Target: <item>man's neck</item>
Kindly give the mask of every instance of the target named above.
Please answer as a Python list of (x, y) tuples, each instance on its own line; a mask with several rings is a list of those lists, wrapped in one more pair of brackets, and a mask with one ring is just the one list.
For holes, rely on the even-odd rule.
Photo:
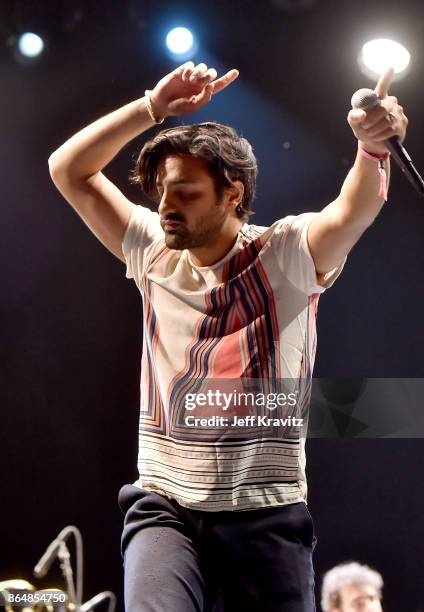
[(207, 246), (191, 249), (189, 251), (191, 259), (194, 265), (204, 267), (213, 265), (222, 259), (233, 248), (239, 231), (244, 224), (240, 219), (234, 219), (227, 226), (222, 228), (222, 230), (214, 239), (212, 244)]

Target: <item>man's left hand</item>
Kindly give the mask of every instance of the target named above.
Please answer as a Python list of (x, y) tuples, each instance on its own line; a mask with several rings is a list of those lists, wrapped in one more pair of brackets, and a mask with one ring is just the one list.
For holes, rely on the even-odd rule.
[(348, 115), (348, 122), (355, 136), (359, 142), (359, 146), (368, 151), (376, 154), (385, 153), (387, 150), (383, 142), (393, 136), (398, 136), (402, 143), (405, 138), (408, 120), (404, 113), (403, 107), (399, 105), (396, 97), (387, 95), (393, 74), (393, 70), (391, 67), (381, 76), (374, 91), (380, 99), (379, 103), (367, 112), (361, 109), (355, 109), (350, 111)]

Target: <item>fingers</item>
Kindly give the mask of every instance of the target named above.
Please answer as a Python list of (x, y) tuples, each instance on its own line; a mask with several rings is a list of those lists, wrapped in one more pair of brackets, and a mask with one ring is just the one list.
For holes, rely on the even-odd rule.
[(366, 113), (366, 116), (360, 125), (365, 129), (372, 130), (378, 123), (388, 115), (388, 111), (384, 105), (378, 104), (372, 109)]
[(188, 61), (176, 68), (173, 72), (178, 75), (183, 75), (184, 72), (186, 68), (192, 68), (194, 67), (194, 63), (192, 61)]
[(384, 138), (380, 138), (381, 135), (385, 135), (390, 131), (390, 136), (393, 135), (393, 129), (395, 126), (395, 117), (391, 112), (390, 114), (384, 109), (380, 109), (377, 116), (375, 114), (371, 122), (369, 117), (361, 119), (356, 109), (349, 112), (348, 121), (358, 139), (364, 141), (378, 141), (386, 139)]
[(371, 137), (372, 141), (378, 143), (382, 142), (389, 139), (390, 138), (395, 135), (396, 135), (396, 132), (394, 132), (392, 127), (387, 128), (386, 124), (385, 128), (376, 135)]
[(192, 62), (188, 62), (178, 68), (178, 74), (181, 74), (183, 82), (204, 86), (208, 83), (213, 83), (213, 93), (217, 93), (226, 87), (237, 78), (239, 74), (238, 70), (234, 69), (227, 72), (224, 76), (217, 79), (217, 71), (213, 68), (208, 68), (205, 63), (201, 63), (196, 66)]
[(201, 63), (196, 66), (190, 67), (185, 70), (183, 77), (184, 81), (198, 85), (203, 85), (214, 80), (217, 76), (217, 71), (213, 68), (207, 68), (206, 64)]
[[(213, 95), (222, 90), (235, 80), (239, 74), (238, 70), (232, 69), (219, 79), (209, 83), (203, 88), (202, 92), (195, 96), (193, 96), (190, 102), (193, 110), (197, 110), (205, 104), (210, 101)], [(216, 71), (212, 69), (215, 74), (216, 76)]]
[(370, 150), (380, 152), (385, 152), (385, 141), (395, 136), (402, 142), (405, 138), (407, 128), (408, 124), (408, 120), (404, 113), (402, 106), (399, 105), (396, 97), (387, 95), (394, 72), (393, 68), (389, 68), (379, 79), (375, 89), (375, 92), (379, 99), (377, 104), (366, 112), (360, 109), (351, 110), (348, 115), (348, 122), (356, 138)]
[(381, 103), (366, 114), (361, 110), (358, 109), (349, 111), (348, 121), (356, 137), (362, 142), (379, 145), (393, 136), (397, 136), (402, 142), (405, 138), (408, 120), (403, 111), (403, 108), (397, 103), (397, 99), (391, 96), (387, 96)]
[(202, 91), (201, 93), (196, 96), (193, 96), (191, 103), (194, 111), (200, 108), (211, 100), (213, 93), (213, 86), (209, 83)]
[(203, 64), (201, 69), (197, 69), (190, 74), (189, 81), (190, 83), (198, 85), (203, 86), (217, 78), (217, 71), (213, 68), (207, 69), (206, 65)]
[(205, 63), (201, 63), (195, 66), (193, 62), (187, 62), (183, 72), (182, 79), (185, 82), (189, 82), (194, 83), (203, 77), (207, 71), (207, 67)]
[(355, 109), (350, 111), (348, 116), (349, 122), (353, 122), (354, 124), (358, 124), (365, 120), (367, 116), (367, 113), (362, 109)]
[(171, 74), (171, 79), (169, 79), (169, 74), (166, 78), (171, 81), (174, 88), (171, 92), (172, 94), (167, 101), (167, 115), (177, 115), (189, 113), (196, 111), (209, 102), (214, 94), (221, 91), (236, 79), (239, 75), (238, 70), (234, 69), (231, 70), (217, 80), (217, 71), (213, 68), (208, 68), (206, 64), (202, 63), (195, 66), (191, 61), (183, 64), (175, 69)]
[(224, 75), (210, 84), (213, 85), (213, 95), (221, 91), (226, 87), (232, 83), (239, 75), (239, 71), (237, 69), (233, 69), (229, 71)]
[(383, 140), (388, 137), (386, 134), (393, 135), (393, 125), (395, 120), (394, 115), (391, 114), (384, 117), (370, 128), (366, 130), (368, 138), (372, 140), (378, 141)]
[(388, 94), (388, 92), (394, 72), (394, 69), (391, 67), (384, 72), (378, 81), (374, 91), (380, 99), (385, 98)]
[(367, 112), (361, 109), (351, 110), (349, 114), (349, 123), (357, 128), (367, 130), (369, 134), (373, 134), (380, 123), (385, 120), (387, 125), (390, 112), (399, 107), (397, 103), (397, 97), (389, 96), (380, 102)]
[(193, 82), (197, 82), (202, 79), (204, 79), (208, 69), (205, 63), (200, 63), (193, 69), (189, 77), (189, 81), (193, 83)]

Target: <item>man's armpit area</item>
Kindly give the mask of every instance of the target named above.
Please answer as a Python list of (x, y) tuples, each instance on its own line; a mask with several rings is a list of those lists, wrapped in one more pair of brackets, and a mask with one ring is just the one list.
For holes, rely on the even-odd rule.
[(337, 265), (332, 268), (328, 271), (323, 273), (319, 273), (316, 268), (315, 262), (309, 245), (309, 228), (312, 221), (319, 213), (314, 213), (303, 229), (301, 241), (313, 265), (317, 285), (325, 289), (330, 288), (342, 271), (346, 261), (347, 256)]
[(344, 257), (346, 258), (337, 266), (328, 272), (324, 273), (317, 273), (316, 271), (317, 284), (325, 288), (329, 288), (334, 282), (342, 271), (346, 261), (348, 257)]

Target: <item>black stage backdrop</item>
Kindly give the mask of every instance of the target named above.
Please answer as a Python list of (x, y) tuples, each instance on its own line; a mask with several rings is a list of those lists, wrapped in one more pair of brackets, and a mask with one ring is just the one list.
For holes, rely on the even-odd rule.
[[(424, 10), (420, 1), (358, 3), (315, 1), (307, 11), (284, 11), (289, 2), (208, 2), (40, 2), (35, 17), (50, 39), (45, 56), (34, 66), (18, 64), (5, 44), (0, 51), (1, 78), (2, 273), (0, 305), (2, 358), (0, 580), (21, 577), (43, 586), (62, 585), (57, 565), (42, 583), (33, 580), (30, 571), (48, 544), (66, 524), (74, 524), (82, 531), (85, 545), (85, 598), (108, 588), (117, 593), (122, 610), (122, 564), (119, 551), (122, 518), (116, 501), (120, 486), (136, 479), (139, 370), (142, 331), (140, 298), (134, 285), (125, 279), (124, 266), (101, 246), (55, 189), (49, 178), (47, 158), (64, 140), (88, 122), (139, 96), (176, 65), (164, 53), (160, 36), (180, 18), (198, 32), (202, 44), (196, 58), (222, 69), (240, 68), (240, 80), (196, 116), (184, 117), (186, 123), (209, 119), (236, 126), (253, 144), (261, 165), (253, 223), (264, 225), (290, 213), (319, 210), (336, 196), (355, 154), (355, 143), (346, 119), (352, 92), (371, 83), (361, 75), (355, 61), (361, 44), (371, 37), (392, 36), (408, 45), (414, 58), (408, 76), (391, 87), (411, 120), (407, 145), (418, 167), (424, 168), (422, 112), (424, 99), (422, 76)], [(374, 565), (385, 576), (385, 611), (391, 612), (424, 610), (421, 572), (424, 495), (422, 485), (424, 444), (422, 439), (315, 439), (308, 442), (309, 501), (319, 540), (315, 559), (318, 584), (326, 570), (340, 561), (354, 559)], [(352, 252), (341, 277), (319, 302), (316, 377), (424, 377), (423, 330), (424, 205), (395, 168), (389, 202)], [(124, 148), (106, 172), (132, 200), (141, 203), (140, 194), (127, 181), (132, 161), (146, 134)], [(32, 3), (3, 2), (1, 6), (4, 43), (20, 8)]]

